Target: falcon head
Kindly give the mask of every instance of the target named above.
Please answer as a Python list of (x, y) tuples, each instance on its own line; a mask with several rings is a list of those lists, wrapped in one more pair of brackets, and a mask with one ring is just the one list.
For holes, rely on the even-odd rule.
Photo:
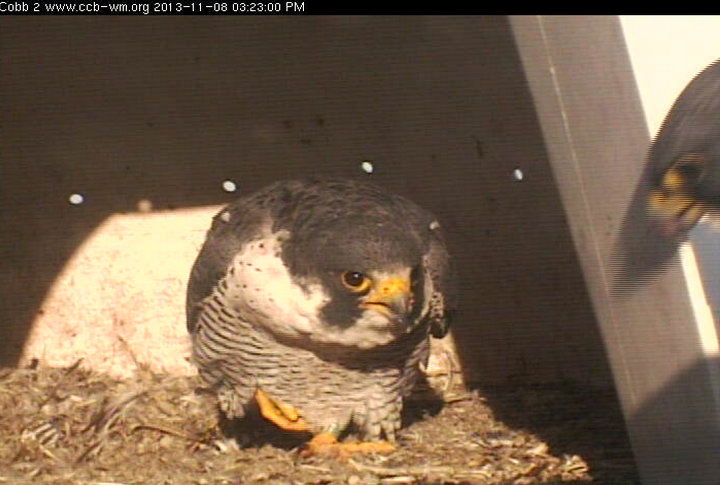
[(428, 308), (425, 296), (427, 288), (423, 258), (424, 248), (414, 229), (397, 214), (388, 214), (384, 209), (375, 214), (371, 210), (366, 213), (340, 217), (334, 217), (321, 211), (308, 217), (309, 227), (296, 227), (282, 244), (280, 257), (291, 281), (301, 289), (305, 296), (322, 303), (313, 308), (311, 339), (325, 343), (337, 343), (362, 348), (384, 345), (411, 331), (420, 323)]
[(229, 208), (217, 217), (206, 251), (210, 251), (217, 240), (217, 251), (232, 259), (226, 281), (231, 290), (224, 292), (236, 311), (257, 328), (270, 332), (276, 339), (317, 351), (318, 346), (365, 349), (388, 344), (422, 325), (432, 330), (433, 335), (442, 336), (446, 330), (446, 306), (443, 295), (449, 292), (449, 262), (439, 227), (433, 216), (408, 200), (389, 193), (376, 186), (349, 181), (285, 182)]
[(660, 232), (667, 236), (680, 238), (706, 215), (720, 214), (720, 61), (716, 61), (701, 72), (691, 81), (675, 101), (650, 149), (648, 163), (651, 176), (651, 186), (647, 200), (649, 211), (656, 219)]
[[(283, 260), (291, 275), (301, 285), (305, 282), (314, 282), (326, 297), (324, 305), (318, 309), (318, 319), (326, 326), (340, 331), (354, 328), (380, 331), (390, 337), (396, 337), (411, 330), (418, 322), (424, 299), (424, 280), (421, 244), (407, 227), (398, 226), (399, 220), (386, 221), (366, 215), (361, 217), (339, 218), (325, 222), (323, 229), (308, 232), (287, 241), (282, 252)], [(303, 285), (311, 291), (312, 285)]]

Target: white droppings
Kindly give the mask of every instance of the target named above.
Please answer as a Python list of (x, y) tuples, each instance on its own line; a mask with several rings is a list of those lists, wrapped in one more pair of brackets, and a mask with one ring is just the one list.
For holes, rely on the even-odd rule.
[(148, 213), (152, 211), (153, 207), (152, 201), (151, 201), (147, 199), (142, 199), (137, 202), (137, 210), (140, 212), (144, 213)]
[(224, 191), (229, 192), (234, 192), (237, 190), (237, 186), (235, 182), (231, 180), (227, 179), (222, 182), (222, 187)]
[(85, 200), (83, 195), (78, 193), (72, 193), (68, 198), (69, 203), (73, 205), (79, 205), (85, 202), (83, 201)]
[(523, 171), (519, 168), (515, 168), (512, 173), (512, 176), (515, 181), (519, 182), (523, 180), (524, 179), (524, 175)]
[(440, 228), (440, 225), (438, 221), (435, 220), (430, 223), (429, 228), (432, 231), (436, 230)]
[(368, 160), (364, 160), (361, 164), (361, 168), (364, 172), (368, 174), (372, 174), (374, 170), (374, 166), (372, 162)]

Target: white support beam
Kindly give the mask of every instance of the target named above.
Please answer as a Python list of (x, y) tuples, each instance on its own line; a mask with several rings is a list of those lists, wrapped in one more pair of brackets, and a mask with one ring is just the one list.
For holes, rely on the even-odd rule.
[[(642, 167), (649, 138), (619, 19), (615, 17), (520, 17), (511, 18), (516, 42), (536, 108), (551, 163), (612, 368), (643, 482), (647, 485), (717, 484), (720, 476), (720, 422), (714, 381), (716, 361), (706, 355), (706, 338), (697, 322), (684, 271), (673, 248), (663, 241), (648, 239), (641, 204), (646, 184)], [(628, 244), (632, 245), (633, 255), (640, 263), (629, 268), (640, 275), (631, 292), (614, 292), (614, 251)]]

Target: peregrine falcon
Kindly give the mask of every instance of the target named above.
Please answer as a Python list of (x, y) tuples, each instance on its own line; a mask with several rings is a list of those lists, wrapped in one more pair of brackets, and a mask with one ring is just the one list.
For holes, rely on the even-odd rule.
[[(370, 184), (341, 179), (280, 181), (232, 203), (216, 215), (192, 270), (187, 293), (187, 326), (192, 339), (194, 360), (202, 377), (216, 389), (220, 408), (230, 418), (244, 418), (249, 405), (258, 405), (263, 416), (284, 430), (308, 431), (314, 435), (308, 446), (318, 452), (343, 448), (352, 451), (390, 451), (400, 425), (403, 399), (410, 392), (429, 356), (429, 335), (440, 338), (447, 332), (454, 299), (453, 280), (448, 253), (438, 219), (411, 201)], [(365, 443), (340, 443), (337, 439), (352, 427)]]
[(681, 237), (705, 215), (720, 212), (720, 59), (699, 73), (680, 94), (667, 116), (649, 152), (649, 165), (652, 170), (652, 186), (648, 198), (648, 206), (663, 233), (669, 236)]

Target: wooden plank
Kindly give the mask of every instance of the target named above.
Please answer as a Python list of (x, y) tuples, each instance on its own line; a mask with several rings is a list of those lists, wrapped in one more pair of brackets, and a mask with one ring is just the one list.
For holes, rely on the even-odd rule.
[[(703, 350), (702, 335), (688, 290), (686, 276), (673, 245), (649, 236), (641, 205), (646, 183), (642, 163), (649, 139), (620, 25), (617, 17), (512, 17), (510, 21), (542, 128), (547, 149), (609, 358), (643, 481), (647, 484), (716, 484), (720, 473), (720, 413), (712, 378), (717, 361), (708, 357)], [(629, 291), (614, 292), (614, 249), (631, 249), (627, 274), (632, 284)]]

